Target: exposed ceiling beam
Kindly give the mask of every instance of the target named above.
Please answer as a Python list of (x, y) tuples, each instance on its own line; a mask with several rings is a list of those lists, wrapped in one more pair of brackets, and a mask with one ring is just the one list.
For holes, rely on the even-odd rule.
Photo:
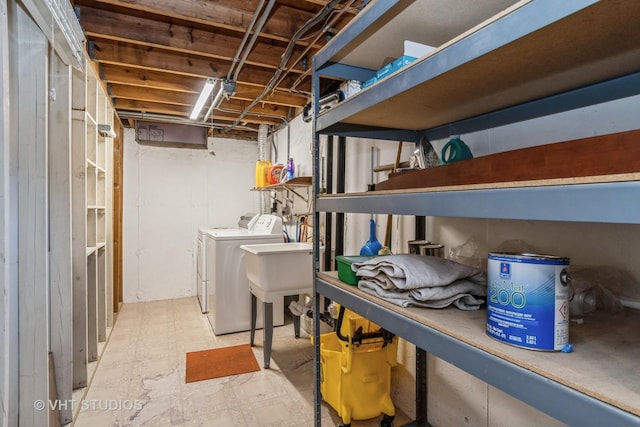
[[(193, 77), (205, 78), (210, 77), (223, 77), (227, 75), (231, 62), (214, 58), (208, 58), (154, 47), (142, 46), (94, 37), (90, 45), (90, 54), (96, 61), (105, 64), (167, 72)], [(267, 85), (273, 76), (273, 71), (262, 68), (245, 65), (238, 76), (238, 83), (263, 87)], [(296, 74), (289, 74), (283, 80), (278, 87), (288, 91), (298, 77)], [(298, 92), (308, 95), (311, 89), (310, 80), (306, 80), (305, 84), (298, 88)]]
[[(240, 37), (227, 33), (206, 31), (187, 26), (162, 22), (131, 16), (125, 16), (112, 12), (84, 7), (80, 23), (88, 29), (84, 32), (88, 38), (97, 37), (155, 48), (159, 48), (181, 52), (186, 54), (232, 61), (236, 53), (237, 47), (241, 41)], [(259, 40), (254, 46), (245, 64), (276, 70), (279, 59), (285, 50), (286, 46), (277, 42), (268, 43)], [(305, 72), (299, 65), (291, 71), (295, 73)], [(300, 47), (294, 50), (294, 56), (303, 49)]]
[[(132, 86), (119, 83), (111, 83), (108, 87), (109, 95), (117, 98), (128, 99), (188, 106), (192, 106), (197, 97), (197, 93), (178, 92), (167, 90), (136, 86)], [(272, 104), (280, 106), (298, 108), (303, 107), (307, 102), (307, 98), (280, 92), (276, 92), (264, 99), (266, 104)], [(241, 84), (237, 86), (237, 94), (232, 98), (241, 101), (252, 101), (261, 91), (261, 89)]]
[(108, 83), (112, 83), (129, 85), (154, 89), (159, 89), (196, 94), (200, 92), (204, 83), (203, 78), (190, 77), (156, 71), (140, 69), (128, 69), (121, 67), (109, 65), (101, 65), (100, 70), (101, 78)]
[[(115, 7), (120, 9), (124, 9), (139, 14), (151, 14), (166, 18), (166, 20), (177, 20), (239, 33), (245, 32), (251, 17), (259, 4), (258, 0), (247, 0), (243, 1), (233, 0), (197, 1), (176, 0), (172, 1), (160, 0), (136, 0), (135, 2), (123, 0), (77, 0), (75, 5), (98, 7), (111, 9)], [(288, 42), (297, 29), (290, 24), (294, 22), (305, 22), (313, 16), (316, 12), (304, 10), (299, 7), (293, 7), (286, 5), (279, 5), (272, 13), (260, 34), (260, 37), (282, 42)], [(328, 2), (314, 2), (306, 1), (298, 1), (298, 4), (324, 4)], [(303, 46), (309, 45), (307, 41), (301, 40), (296, 43)], [(318, 44), (315, 48), (321, 48)]]
[[(258, 8), (267, 0), (72, 0), (88, 41), (89, 65), (97, 70), (102, 84), (107, 86), (107, 90), (116, 109), (132, 125), (131, 121), (141, 119), (156, 121), (168, 120), (189, 122), (188, 117), (207, 77), (224, 78), (235, 68), (234, 63), (246, 53), (241, 47), (243, 40), (253, 40), (246, 27), (260, 17)], [(253, 132), (258, 124), (266, 124), (279, 128), (295, 116), (308, 104), (311, 92), (311, 81), (308, 71), (312, 57), (327, 41), (330, 35), (346, 25), (368, 0), (343, 0), (338, 4), (333, 0), (275, 0), (267, 18), (239, 71), (234, 77), (236, 88), (230, 99), (224, 99), (211, 116), (227, 130), (236, 126)], [(321, 20), (315, 19), (315, 25), (298, 40), (293, 36), (321, 11), (325, 11), (329, 3), (333, 10)], [(285, 52), (289, 52), (286, 63), (282, 60)], [(201, 121), (194, 121), (195, 125), (205, 126)], [(326, 85), (326, 79), (321, 79), (321, 85)]]
[[(144, 92), (148, 90), (148, 97), (157, 101), (161, 97), (167, 97), (173, 91), (180, 101), (176, 104), (193, 105), (202, 87), (204, 80), (199, 78), (175, 75), (154, 71), (135, 69), (127, 69), (115, 66), (103, 65), (100, 72), (102, 79), (110, 85), (112, 96), (123, 96), (124, 90), (117, 86), (127, 86), (129, 90), (135, 91), (136, 96), (142, 97), (136, 99), (148, 99)], [(301, 107), (305, 105), (306, 98), (281, 92), (274, 92), (263, 99), (263, 104), (272, 104), (276, 106)], [(242, 84), (237, 86), (236, 100), (254, 100), (256, 92), (262, 92), (262, 89)], [(192, 98), (190, 102), (186, 102), (188, 98)], [(128, 98), (134, 98), (131, 94)], [(154, 92), (158, 95), (153, 96)]]
[[(274, 91), (263, 98), (263, 102), (270, 104), (295, 107), (304, 107), (308, 101), (308, 97), (280, 91)], [(254, 100), (263, 92), (263, 87), (251, 86), (243, 84), (238, 84), (236, 94), (234, 98), (245, 100)]]
[[(152, 114), (162, 114), (187, 118), (191, 112), (191, 107), (179, 106), (169, 106), (165, 104), (160, 104), (156, 103), (122, 99), (116, 99), (114, 106), (117, 110), (126, 110), (139, 111)], [(246, 116), (243, 121), (246, 123), (265, 124), (275, 126), (282, 125), (283, 119), (267, 117), (263, 115), (255, 115), (251, 114)], [(237, 118), (237, 114), (217, 111), (213, 114), (214, 121), (234, 122)]]
[(171, 90), (154, 89), (118, 84), (108, 84), (108, 92), (110, 96), (119, 99), (138, 100), (144, 102), (162, 103), (163, 104), (184, 106), (188, 107), (193, 105), (194, 99), (198, 96), (193, 93), (169, 91)]
[[(265, 104), (261, 105), (257, 105), (249, 110), (249, 114), (256, 116), (278, 118), (285, 120), (287, 120), (290, 112), (289, 107), (285, 107), (272, 104)], [(250, 102), (231, 99), (221, 102), (220, 111), (233, 112), (238, 113), (244, 110), (244, 109)], [(216, 110), (212, 115), (216, 116)]]

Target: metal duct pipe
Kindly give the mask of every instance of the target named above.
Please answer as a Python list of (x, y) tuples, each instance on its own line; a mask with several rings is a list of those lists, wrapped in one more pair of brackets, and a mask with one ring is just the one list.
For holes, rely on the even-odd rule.
[(260, 124), (258, 130), (258, 160), (269, 160), (269, 152), (268, 154), (269, 145), (267, 140), (268, 136), (268, 132), (269, 126), (265, 124)]
[[(268, 138), (268, 133), (269, 125), (261, 124), (258, 129), (258, 160), (269, 160), (269, 145), (267, 140)], [(265, 191), (260, 191), (260, 213), (265, 214), (270, 213), (270, 193)]]

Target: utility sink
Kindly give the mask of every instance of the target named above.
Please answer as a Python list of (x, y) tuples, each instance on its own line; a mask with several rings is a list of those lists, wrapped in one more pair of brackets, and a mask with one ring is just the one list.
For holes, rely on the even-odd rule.
[(273, 297), (298, 293), (302, 289), (313, 289), (313, 245), (309, 243), (272, 243), (270, 244), (261, 244), (241, 245), (240, 248), (245, 251), (245, 265), (247, 277), (250, 284), (251, 291), (259, 297), (262, 301), (269, 302)]
[[(264, 367), (269, 369), (273, 331), (273, 302), (279, 297), (304, 294), (311, 295), (313, 291), (313, 246), (309, 243), (273, 243), (269, 244), (263, 244), (241, 245), (240, 247), (245, 253), (245, 266), (251, 297), (251, 313), (250, 346), (254, 345), (256, 319), (257, 311), (257, 299), (263, 303), (264, 326), (263, 340), (264, 354)], [(299, 316), (294, 316), (294, 331), (297, 339), (300, 335), (300, 320)]]

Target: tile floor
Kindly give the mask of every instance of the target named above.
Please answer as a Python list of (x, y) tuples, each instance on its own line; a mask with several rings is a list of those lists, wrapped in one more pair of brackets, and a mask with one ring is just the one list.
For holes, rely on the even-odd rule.
[[(304, 331), (300, 339), (295, 339), (290, 318), (285, 317), (285, 325), (274, 329), (270, 369), (263, 369), (262, 332), (256, 332), (256, 345), (253, 349), (261, 370), (256, 372), (185, 384), (186, 352), (249, 343), (249, 332), (215, 336), (205, 316), (200, 313), (196, 297), (123, 305), (83, 401), (73, 427), (130, 426), (213, 426), (217, 427), (266, 426), (313, 426), (313, 347)], [(338, 426), (341, 420), (335, 411), (323, 403), (322, 412), (322, 426)], [(352, 422), (352, 427), (371, 427), (379, 425), (379, 418)], [(394, 425), (402, 425), (409, 421), (407, 417), (398, 413)]]

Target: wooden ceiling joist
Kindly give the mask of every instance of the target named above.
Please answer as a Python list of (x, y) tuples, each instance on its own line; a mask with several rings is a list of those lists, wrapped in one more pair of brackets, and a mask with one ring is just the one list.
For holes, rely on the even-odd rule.
[[(121, 0), (81, 0), (74, 2), (78, 5), (96, 7), (109, 10), (115, 8), (139, 15), (154, 15), (158, 17), (164, 17), (166, 21), (177, 21), (188, 22), (202, 26), (222, 29), (242, 34), (246, 31), (253, 15), (259, 4), (258, 0), (239, 1), (235, 0), (193, 1), (139, 0), (134, 2)], [(304, 5), (318, 5), (318, 2), (304, 1), (296, 1), (297, 7), (286, 5), (280, 5), (273, 10), (259, 35), (263, 38), (281, 42), (289, 42), (297, 29), (292, 23), (305, 22), (311, 18), (320, 7), (316, 6), (307, 7), (311, 10), (300, 9)], [(301, 40), (296, 43), (303, 46), (308, 46), (308, 41)], [(322, 46), (317, 45), (313, 47), (318, 49)], [(324, 5), (328, 2), (319, 2)]]
[[(96, 37), (146, 46), (181, 52), (186, 54), (232, 61), (236, 54), (242, 38), (231, 33), (206, 31), (192, 27), (178, 24), (162, 22), (133, 16), (124, 16), (113, 12), (90, 8), (83, 8), (81, 24), (90, 30), (85, 31), (88, 37)], [(269, 43), (258, 39), (246, 61), (247, 64), (268, 69), (276, 69), (286, 48), (285, 44), (273, 41)], [(299, 64), (291, 72), (304, 72)], [(301, 52), (303, 48), (296, 48), (293, 55), (295, 57), (297, 52)]]
[[(235, 93), (213, 112), (214, 121), (227, 123), (225, 129), (245, 127), (250, 134), (260, 124), (280, 127), (295, 117), (310, 100), (311, 82), (308, 71), (312, 56), (327, 43), (329, 34), (343, 28), (364, 5), (366, 0), (211, 0), (71, 0), (85, 34), (91, 66), (97, 69), (102, 83), (107, 89), (117, 111), (123, 114), (125, 125), (133, 126), (133, 121), (143, 117), (147, 120), (189, 122), (188, 118), (206, 78), (232, 78), (236, 85)], [(253, 33), (247, 33), (249, 25), (256, 16), (266, 18), (253, 43)], [(256, 15), (256, 9), (267, 2), (274, 2), (268, 16)], [(316, 22), (298, 41), (295, 36), (313, 18)], [(243, 40), (247, 41), (248, 54), (240, 66), (238, 62), (244, 51)], [(320, 11), (327, 12), (329, 3), (334, 9), (320, 19), (316, 19)], [(291, 48), (290, 56), (283, 56)]]
[(144, 102), (149, 102), (184, 106), (188, 107), (193, 105), (193, 100), (196, 95), (192, 93), (169, 91), (171, 90), (154, 89), (118, 84), (109, 84), (107, 87), (109, 96), (118, 99), (136, 100)]
[[(262, 105), (257, 105), (250, 109), (249, 113), (257, 116), (279, 118), (284, 119), (288, 119), (289, 109), (288, 107), (279, 106), (272, 104), (266, 104)], [(232, 99), (221, 102), (220, 109), (224, 111), (240, 113), (249, 105), (249, 102)]]
[[(117, 99), (114, 104), (116, 110), (131, 111), (140, 111), (144, 114), (157, 115), (164, 115), (184, 118), (188, 118), (191, 113), (191, 107), (179, 106), (169, 106), (165, 104), (160, 104), (156, 103), (122, 99)], [(248, 114), (244, 119), (245, 123), (264, 124), (275, 126), (283, 124), (283, 120), (276, 118), (272, 118), (264, 116)], [(213, 116), (214, 122), (218, 121), (233, 122), (237, 119), (237, 113), (233, 112), (230, 113), (226, 112), (214, 111)]]
[[(214, 58), (208, 58), (154, 47), (142, 46), (95, 37), (90, 43), (90, 54), (96, 61), (105, 64), (159, 71), (178, 74), (186, 76), (203, 78), (210, 77), (227, 77), (231, 62)], [(265, 87), (273, 77), (273, 71), (245, 64), (241, 69), (237, 80), (239, 84), (251, 85)], [(280, 83), (278, 87), (282, 90), (288, 90), (297, 78), (297, 74), (288, 74)], [(307, 96), (310, 91), (310, 81), (305, 86), (298, 88), (298, 92), (302, 92)]]
[[(128, 85), (120, 83), (110, 83), (108, 86), (109, 95), (116, 98), (128, 99), (179, 105), (192, 106), (197, 97), (197, 93), (177, 92), (168, 90)], [(286, 107), (301, 108), (307, 103), (306, 98), (277, 92), (264, 98), (265, 104), (271, 104)], [(254, 88), (242, 85), (238, 85), (237, 94), (232, 98), (241, 101), (249, 102), (255, 99), (258, 91)]]

